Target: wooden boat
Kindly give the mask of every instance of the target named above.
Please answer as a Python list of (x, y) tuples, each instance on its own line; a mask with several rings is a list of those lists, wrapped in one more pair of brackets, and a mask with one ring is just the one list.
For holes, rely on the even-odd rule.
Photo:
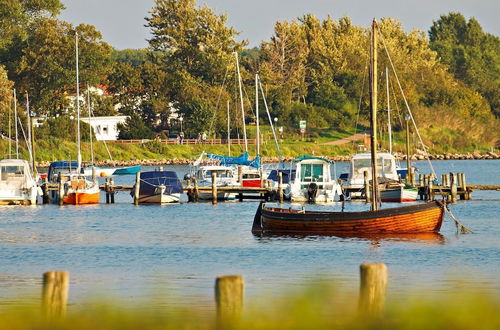
[[(152, 203), (156, 204), (179, 203), (181, 194), (183, 190), (182, 185), (177, 175), (174, 171), (149, 171), (145, 172), (140, 172), (139, 203)], [(133, 195), (135, 190), (135, 186), (132, 190), (131, 195)]]
[(376, 126), (377, 94), (377, 36), (376, 32), (377, 26), (375, 19), (372, 25), (371, 54), (370, 87), (371, 97), (370, 104), (371, 150), (369, 163), (372, 177), (371, 194), (371, 210), (356, 212), (328, 212), (299, 210), (267, 207), (261, 203), (255, 215), (252, 230), (254, 234), (289, 234), (323, 235), (350, 234), (354, 235), (365, 234), (409, 234), (433, 232), (439, 232), (443, 221), (444, 207), (442, 203), (436, 201), (393, 208), (379, 209), (378, 202), (378, 167)]
[(306, 211), (302, 210), (266, 207), (263, 203), (260, 204), (255, 216), (252, 228), (252, 234), (296, 234), (319, 235), (346, 234), (406, 234), (439, 232), (442, 224), (444, 212), (442, 204), (436, 201), (431, 202), (411, 205), (401, 207), (357, 212), (338, 212)]

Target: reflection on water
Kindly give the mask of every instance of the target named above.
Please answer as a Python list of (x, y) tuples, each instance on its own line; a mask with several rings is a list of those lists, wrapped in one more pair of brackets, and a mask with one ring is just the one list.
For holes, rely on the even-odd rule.
[(446, 244), (446, 237), (439, 233), (427, 233), (405, 234), (385, 234), (381, 233), (375, 234), (354, 234), (344, 233), (324, 235), (302, 235), (298, 234), (288, 235), (264, 233), (255, 235), (254, 236), (259, 237), (262, 243), (268, 243), (267, 240), (271, 241), (276, 239), (283, 240), (300, 240), (304, 241), (309, 240), (318, 240), (324, 237), (334, 237), (344, 239), (347, 241), (367, 241), (371, 242), (372, 246), (380, 246), (385, 242), (400, 242), (420, 244)]
[[(213, 307), (213, 286), (215, 277), (222, 274), (244, 274), (249, 299), (264, 293), (281, 295), (284, 289), (292, 289), (318, 277), (340, 285), (354, 292), (358, 289), (359, 265), (365, 262), (383, 262), (388, 265), (390, 280), (389, 290), (391, 295), (398, 296), (409, 290), (418, 289), (430, 293), (452, 288), (452, 282), (459, 280), (473, 288), (487, 288), (500, 295), (500, 223), (499, 219), (500, 201), (461, 201), (451, 206), (454, 214), (476, 233), (469, 235), (456, 235), (456, 227), (449, 218), (445, 220), (440, 234), (373, 236), (317, 236), (253, 237), (251, 227), (258, 203), (253, 202), (181, 204), (164, 206), (134, 206), (129, 193), (119, 192), (114, 205), (68, 206), (0, 207), (0, 303), (12, 304), (28, 300), (38, 303), (42, 273), (48, 270), (70, 270), (70, 303), (75, 304), (96, 293), (119, 297), (125, 303), (158, 296), (158, 306), (164, 306), (166, 296), (180, 306), (195, 303)], [(479, 184), (499, 179), (488, 174), (490, 161), (461, 162), (469, 182)], [(486, 199), (499, 199), (498, 192), (474, 192), (473, 198)], [(116, 184), (132, 184), (134, 177), (117, 177)], [(347, 207), (354, 209), (367, 207), (362, 203), (347, 203)], [(341, 205), (317, 206), (324, 209), (339, 209)], [(182, 176), (187, 167), (176, 167)]]

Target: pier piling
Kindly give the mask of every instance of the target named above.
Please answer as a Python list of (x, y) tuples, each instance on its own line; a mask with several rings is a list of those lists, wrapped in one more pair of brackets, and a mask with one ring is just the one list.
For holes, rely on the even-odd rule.
[(244, 297), (244, 278), (240, 275), (230, 275), (226, 276), (220, 276), (216, 278), (215, 285), (215, 296), (217, 312), (217, 323), (224, 325), (238, 319), (241, 315)]
[(370, 187), (368, 176), (368, 171), (365, 171), (363, 172), (364, 176), (364, 181), (365, 199), (366, 203), (370, 203), (371, 202), (371, 198)]
[(283, 203), (284, 201), (283, 187), (282, 172), (279, 171), (278, 174), (278, 178), (279, 180), (278, 185), (278, 189), (279, 203)]
[(217, 186), (216, 182), (217, 176), (215, 171), (214, 170), (211, 174), (212, 186), (212, 204), (217, 204), (218, 201), (217, 196)]
[(380, 314), (384, 308), (385, 300), (385, 296), (388, 278), (387, 269), (386, 265), (382, 263), (378, 264), (362, 264), (360, 267), (360, 285), (359, 308), (361, 312), (370, 316), (375, 316)]
[(136, 174), (136, 179), (134, 191), (134, 204), (137, 205), (139, 204), (139, 200), (140, 182), (140, 172), (139, 170)]
[(43, 273), (42, 304), (42, 310), (47, 317), (53, 318), (62, 317), (65, 315), (67, 302), (69, 283), (69, 273), (66, 271), (51, 271)]

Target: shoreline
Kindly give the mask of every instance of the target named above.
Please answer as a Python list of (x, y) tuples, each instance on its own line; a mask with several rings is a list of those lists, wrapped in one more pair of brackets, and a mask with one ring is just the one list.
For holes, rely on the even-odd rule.
[[(121, 160), (110, 161), (112, 160), (97, 161), (93, 162), (98, 166), (133, 166), (137, 165), (146, 166), (173, 165), (191, 165), (197, 158), (177, 158), (169, 159), (163, 158), (161, 159), (143, 159)], [(453, 153), (429, 155), (429, 160), (483, 160), (500, 159), (500, 154), (492, 152), (481, 153), (477, 152), (475, 153)], [(350, 160), (352, 156), (334, 156), (330, 157), (326, 156), (321, 156), (327, 159), (337, 162), (346, 162)], [(261, 163), (279, 163), (279, 158), (277, 157), (261, 157)], [(411, 156), (411, 161), (419, 161), (428, 159), (422, 152)], [(37, 167), (48, 167), (51, 162), (49, 161), (40, 161), (35, 163)], [(398, 161), (406, 160), (406, 156), (400, 153), (396, 153), (395, 156)], [(286, 162), (292, 162), (296, 157), (285, 157), (282, 159)], [(89, 164), (88, 162), (84, 162), (85, 164)]]

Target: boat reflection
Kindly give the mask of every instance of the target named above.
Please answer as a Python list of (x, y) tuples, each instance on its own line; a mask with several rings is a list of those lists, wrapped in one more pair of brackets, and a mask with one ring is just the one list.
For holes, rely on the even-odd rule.
[(440, 234), (432, 232), (424, 233), (407, 233), (397, 234), (393, 233), (387, 234), (379, 233), (375, 234), (349, 233), (339, 233), (317, 234), (312, 235), (308, 234), (295, 234), (265, 233), (258, 234), (254, 234), (254, 236), (263, 242), (268, 242), (268, 241), (276, 238), (283, 239), (289, 239), (310, 240), (323, 239), (326, 237), (331, 237), (349, 240), (362, 241), (369, 241), (373, 246), (383, 242), (399, 242), (434, 245), (444, 245), (446, 242), (446, 237)]

